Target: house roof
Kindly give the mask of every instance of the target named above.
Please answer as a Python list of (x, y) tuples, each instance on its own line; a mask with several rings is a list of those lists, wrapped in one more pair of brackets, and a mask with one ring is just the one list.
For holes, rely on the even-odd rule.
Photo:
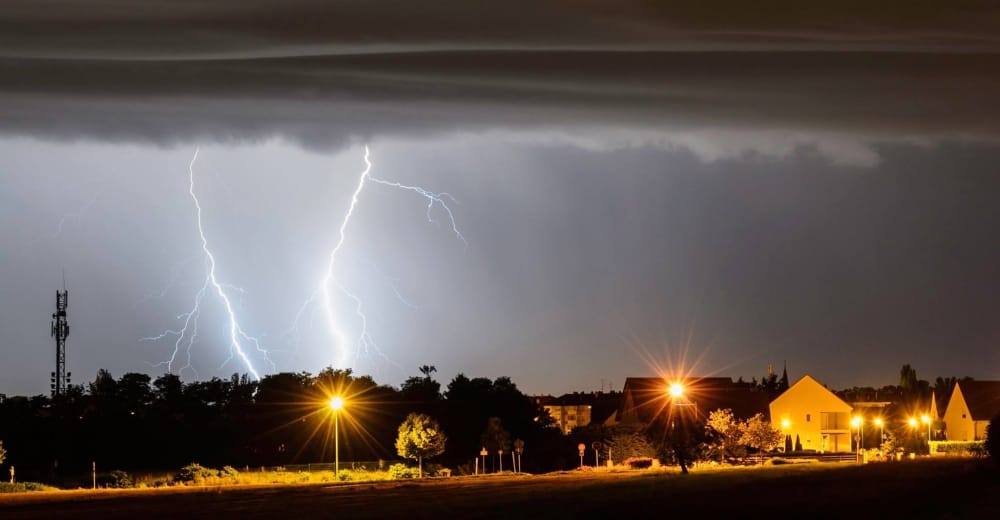
[(962, 381), (955, 384), (960, 388), (973, 420), (978, 421), (988, 420), (1000, 413), (1000, 381)]
[[(702, 378), (690, 377), (679, 381), (685, 388), (684, 399), (696, 405), (700, 415), (705, 415), (717, 409), (730, 409), (737, 419), (746, 419), (760, 413), (766, 417), (769, 413), (767, 392), (757, 391), (751, 383), (734, 382), (729, 377), (708, 377)], [(649, 422), (668, 405), (666, 389), (672, 382), (659, 377), (631, 377), (626, 379), (619, 416), (623, 418), (633, 418), (643, 422)]]
[[(831, 406), (830, 411), (834, 411), (839, 408), (847, 412), (851, 411), (853, 407), (827, 388), (827, 387), (808, 374), (806, 374), (801, 377), (784, 392), (777, 396), (769, 405), (780, 407), (787, 406), (787, 401), (800, 392), (808, 392), (810, 388), (819, 393), (816, 395), (825, 406)], [(884, 402), (866, 402), (864, 403), (854, 403), (862, 407), (883, 408)], [(820, 404), (813, 401), (813, 405)]]
[(576, 392), (562, 395), (550, 402), (546, 403), (547, 405), (564, 406), (579, 406), (583, 405), (592, 406), (597, 398), (598, 396), (592, 393), (580, 393)]

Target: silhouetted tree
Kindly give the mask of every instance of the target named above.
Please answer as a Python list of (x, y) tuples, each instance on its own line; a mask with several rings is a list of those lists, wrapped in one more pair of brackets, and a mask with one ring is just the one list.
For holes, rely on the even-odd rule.
[(917, 383), (917, 378), (916, 371), (908, 364), (904, 364), (900, 370), (899, 386), (905, 391), (912, 391), (916, 389)]
[(1000, 414), (996, 414), (990, 421), (987, 427), (985, 443), (985, 447), (986, 451), (994, 461), (1000, 462)]
[[(506, 453), (510, 451), (510, 433), (504, 429), (501, 419), (497, 417), (491, 417), (487, 422), (487, 426), (481, 437), (482, 446), (485, 447), (490, 455), (502, 456), (501, 452)], [(502, 467), (502, 458), (500, 463)]]
[(651, 427), (661, 431), (660, 452), (664, 457), (675, 462), (680, 468), (682, 474), (687, 474), (689, 465), (696, 460), (703, 447), (706, 437), (706, 427), (699, 419), (694, 408), (689, 406), (670, 406), (667, 411), (665, 424), (655, 421)]
[(144, 413), (144, 409), (152, 403), (153, 399), (153, 393), (150, 385), (151, 379), (148, 374), (134, 373), (126, 373), (119, 380), (117, 384), (118, 397), (129, 412), (138, 413)]
[(430, 403), (441, 399), (440, 389), (441, 385), (431, 377), (431, 373), (437, 371), (434, 366), (424, 365), (418, 368), (424, 377), (409, 377), (401, 386), (401, 393), (404, 400), (416, 403)]

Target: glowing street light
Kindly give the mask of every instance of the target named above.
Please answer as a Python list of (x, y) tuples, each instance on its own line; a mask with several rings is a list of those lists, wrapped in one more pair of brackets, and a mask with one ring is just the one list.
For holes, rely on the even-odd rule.
[(879, 446), (880, 450), (882, 445), (885, 441), (884, 434), (884, 423), (881, 417), (874, 419), (874, 424), (878, 426), (880, 430), (880, 436), (879, 440), (880, 440)]
[(334, 396), (329, 402), (329, 406), (333, 412), (335, 424), (335, 476), (339, 476), (339, 414), (344, 405), (344, 401), (342, 397), (338, 396)]
[(930, 442), (931, 438), (931, 421), (930, 417), (926, 414), (924, 414), (921, 418), (921, 422), (927, 424), (927, 437), (928, 443)]
[(671, 397), (676, 398), (682, 397), (684, 393), (684, 388), (682, 384), (678, 382), (675, 382), (670, 384), (668, 391)]
[(784, 417), (781, 421), (781, 426), (783, 430), (787, 430), (790, 427), (791, 423), (789, 419)]

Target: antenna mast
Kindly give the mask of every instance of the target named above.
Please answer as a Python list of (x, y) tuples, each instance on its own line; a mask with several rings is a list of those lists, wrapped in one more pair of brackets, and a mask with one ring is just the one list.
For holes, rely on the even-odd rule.
[(66, 372), (66, 361), (65, 342), (69, 332), (69, 327), (67, 321), (68, 292), (65, 288), (65, 274), (64, 277), (64, 289), (56, 292), (56, 313), (52, 314), (51, 331), (51, 336), (56, 339), (56, 370), (50, 374), (50, 386), (53, 398), (63, 396), (70, 382), (70, 373)]

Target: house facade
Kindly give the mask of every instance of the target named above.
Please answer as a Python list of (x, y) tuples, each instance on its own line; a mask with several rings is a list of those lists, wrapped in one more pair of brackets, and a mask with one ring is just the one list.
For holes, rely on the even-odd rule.
[(561, 432), (568, 435), (575, 428), (589, 425), (591, 422), (591, 415), (592, 405), (588, 404), (571, 404), (552, 403), (550, 404), (542, 405), (559, 428)]
[(772, 425), (794, 440), (798, 437), (804, 450), (814, 450), (818, 452), (848, 452), (852, 450), (851, 431), (851, 420), (852, 406), (842, 400), (811, 376), (805, 375), (769, 404)]
[(962, 381), (957, 382), (946, 407), (944, 417), (946, 438), (950, 441), (974, 441), (986, 439), (986, 430), (991, 418), (1000, 413), (1000, 381)]

